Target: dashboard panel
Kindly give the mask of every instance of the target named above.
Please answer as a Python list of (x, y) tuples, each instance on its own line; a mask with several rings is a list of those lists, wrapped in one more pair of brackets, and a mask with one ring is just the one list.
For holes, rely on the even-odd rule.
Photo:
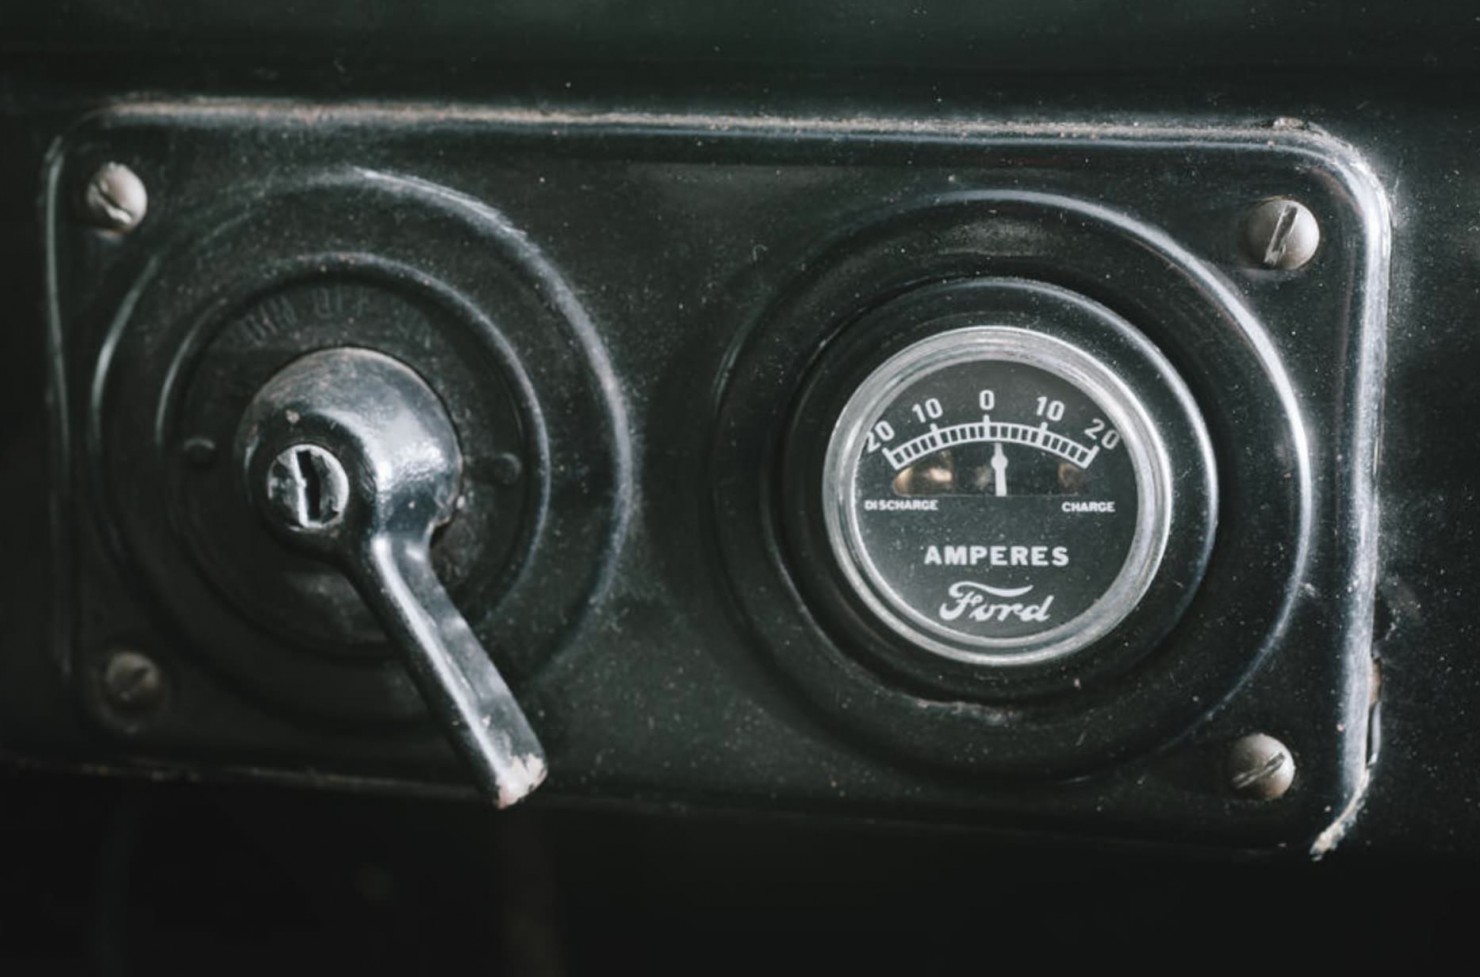
[[(572, 20), (528, 11), (501, 27), (453, 4), (387, 49), (384, 32), (311, 12), (274, 35), (264, 13), (162, 24), (80, 6), (52, 16), (28, 8), (6, 47), (0, 102), (12, 327), (5, 336), (4, 537), (12, 543), (0, 612), (0, 746), (11, 766), (271, 790), (343, 817), (502, 818), (568, 835), (680, 821), (775, 845), (778, 820), (939, 858), (956, 831), (1067, 864), (1129, 843), (1165, 879), (1186, 878), (1157, 858), (1466, 859), (1474, 852), (1468, 532), (1473, 180), (1468, 28), (1435, 6), (1329, 23), (1296, 11), (1249, 15), (1250, 47), (1231, 54), (1219, 10), (1123, 22), (1019, 10), (990, 31), (959, 9), (900, 30), (892, 16), (846, 24)], [(15, 774), (14, 790), (120, 791), (35, 772)], [(342, 60), (326, 66), (300, 45), (327, 31)], [(969, 889), (964, 872), (916, 875), (917, 884)]]
[[(516, 746), (449, 739), (505, 803), (533, 788), (514, 767), (538, 763), (552, 793), (809, 802), (926, 817), (974, 809), (1070, 821), (1091, 805), (1116, 831), (1151, 832), (1169, 810), (1182, 831), (1328, 847), (1361, 802), (1370, 754), (1373, 486), (1389, 246), (1386, 196), (1352, 148), (1305, 127), (844, 127), (801, 119), (555, 117), (538, 127), (508, 112), (197, 104), (127, 106), (87, 119), (54, 148), (47, 177), (52, 415), (60, 568), (52, 653), (96, 727), (163, 768), (229, 766), (453, 788), (468, 776), (439, 741), (438, 724), (508, 731)], [(508, 706), (493, 719), (479, 700), (440, 714), (435, 656), (460, 661), (451, 623), (429, 646), (398, 615), (417, 600), (473, 637)], [(1248, 736), (1266, 736), (1302, 787), (1286, 797), (1243, 800), (1225, 768)], [(422, 504), (431, 521), (398, 536), (395, 489), (377, 470), (437, 464), (451, 474)], [(1317, 227), (1298, 261), (1276, 254), (1294, 223), (1295, 214)], [(159, 690), (131, 701), (129, 664)], [(405, 545), (416, 551), (388, 568), (372, 552)], [(114, 227), (132, 190), (143, 217)], [(359, 385), (363, 403), (330, 392)]]

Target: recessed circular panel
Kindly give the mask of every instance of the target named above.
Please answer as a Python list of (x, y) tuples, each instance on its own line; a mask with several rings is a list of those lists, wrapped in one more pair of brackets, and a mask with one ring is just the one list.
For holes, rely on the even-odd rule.
[[(194, 658), (239, 688), (296, 717), (340, 723), (400, 723), (423, 715), (422, 700), (344, 575), (281, 545), (251, 506), (233, 444), (242, 412), (264, 382), (286, 364), (316, 350), (352, 346), (391, 355), (417, 373), (445, 406), (463, 455), (457, 514), (435, 537), (431, 557), (454, 602), (515, 687), (545, 665), (609, 579), (611, 553), (625, 525), (630, 466), (624, 411), (593, 324), (555, 268), (507, 219), (475, 200), (416, 181), (332, 171), (193, 213), (119, 308), (94, 377), (88, 441), (97, 484), (108, 487), (99, 515), (120, 558), (130, 562)], [(449, 235), (470, 246), (448, 248)]]
[[(1002, 190), (965, 193), (898, 208), (824, 241), (730, 355), (713, 441), (714, 534), (736, 608), (763, 654), (829, 719), (911, 761), (1010, 775), (1051, 776), (1087, 771), (1167, 741), (1230, 695), (1279, 635), (1309, 539), (1310, 463), (1283, 371), (1265, 331), (1211, 270), (1153, 226), (1072, 198)], [(974, 583), (1018, 594), (989, 594)]]

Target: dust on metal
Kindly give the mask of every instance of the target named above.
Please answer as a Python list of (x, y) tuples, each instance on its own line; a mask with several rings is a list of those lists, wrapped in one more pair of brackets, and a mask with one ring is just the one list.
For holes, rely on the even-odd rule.
[(510, 453), (502, 453), (492, 459), (491, 470), (493, 479), (498, 485), (509, 486), (517, 483), (522, 474), (523, 468), (522, 461), (517, 455)]

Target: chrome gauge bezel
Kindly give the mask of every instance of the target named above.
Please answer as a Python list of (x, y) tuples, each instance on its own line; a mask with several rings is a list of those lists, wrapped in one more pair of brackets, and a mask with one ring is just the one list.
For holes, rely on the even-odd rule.
[[(834, 557), (846, 580), (865, 607), (896, 634), (923, 650), (972, 665), (1007, 666), (1040, 663), (1068, 656), (1102, 639), (1132, 612), (1151, 585), (1162, 562), (1171, 529), (1173, 484), (1172, 465), (1164, 440), (1145, 405), (1111, 368), (1078, 346), (1042, 332), (1019, 327), (985, 323), (953, 329), (925, 338), (895, 354), (869, 374), (847, 401), (834, 426), (825, 455), (822, 483), (824, 521)], [(869, 554), (858, 519), (858, 495), (855, 488), (863, 441), (869, 429), (905, 389), (945, 367), (980, 361), (1001, 361), (1039, 368), (1071, 384), (1095, 403), (1121, 434), (1137, 484), (1136, 524), (1122, 566), (1108, 587), (1088, 609), (1046, 631), (1007, 639), (973, 635), (941, 625), (900, 597)]]

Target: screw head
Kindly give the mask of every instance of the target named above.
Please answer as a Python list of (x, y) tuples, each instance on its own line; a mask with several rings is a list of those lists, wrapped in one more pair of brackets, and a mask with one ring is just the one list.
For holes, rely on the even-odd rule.
[(1231, 788), (1240, 795), (1258, 800), (1274, 800), (1284, 795), (1293, 783), (1296, 767), (1292, 754), (1280, 740), (1263, 733), (1254, 733), (1240, 738), (1231, 745), (1228, 755), (1228, 781)]
[(335, 455), (319, 445), (304, 443), (287, 447), (270, 464), (266, 477), (266, 506), (270, 514), (294, 531), (314, 533), (329, 531), (342, 521), (349, 497), (350, 486), (344, 467)]
[(100, 227), (119, 232), (129, 232), (145, 218), (148, 202), (147, 192), (141, 179), (126, 165), (110, 162), (102, 165), (90, 178), (84, 191), (83, 201), (87, 217)]
[(1281, 197), (1263, 201), (1250, 211), (1244, 223), (1244, 244), (1249, 257), (1259, 266), (1271, 270), (1295, 270), (1307, 264), (1315, 254), (1321, 239), (1320, 227), (1313, 213), (1303, 204), (1293, 199)]
[(118, 649), (109, 653), (103, 665), (101, 677), (101, 691), (108, 705), (120, 713), (132, 717), (140, 717), (157, 711), (165, 698), (165, 681), (162, 670), (153, 659), (141, 652), (130, 649)]
[(511, 453), (503, 453), (492, 458), (491, 469), (493, 479), (498, 485), (509, 486), (516, 484), (521, 477), (523, 465), (519, 457)]
[(181, 446), (181, 453), (188, 464), (193, 468), (202, 469), (210, 468), (215, 462), (219, 453), (218, 446), (214, 440), (206, 436), (193, 436), (184, 440)]

